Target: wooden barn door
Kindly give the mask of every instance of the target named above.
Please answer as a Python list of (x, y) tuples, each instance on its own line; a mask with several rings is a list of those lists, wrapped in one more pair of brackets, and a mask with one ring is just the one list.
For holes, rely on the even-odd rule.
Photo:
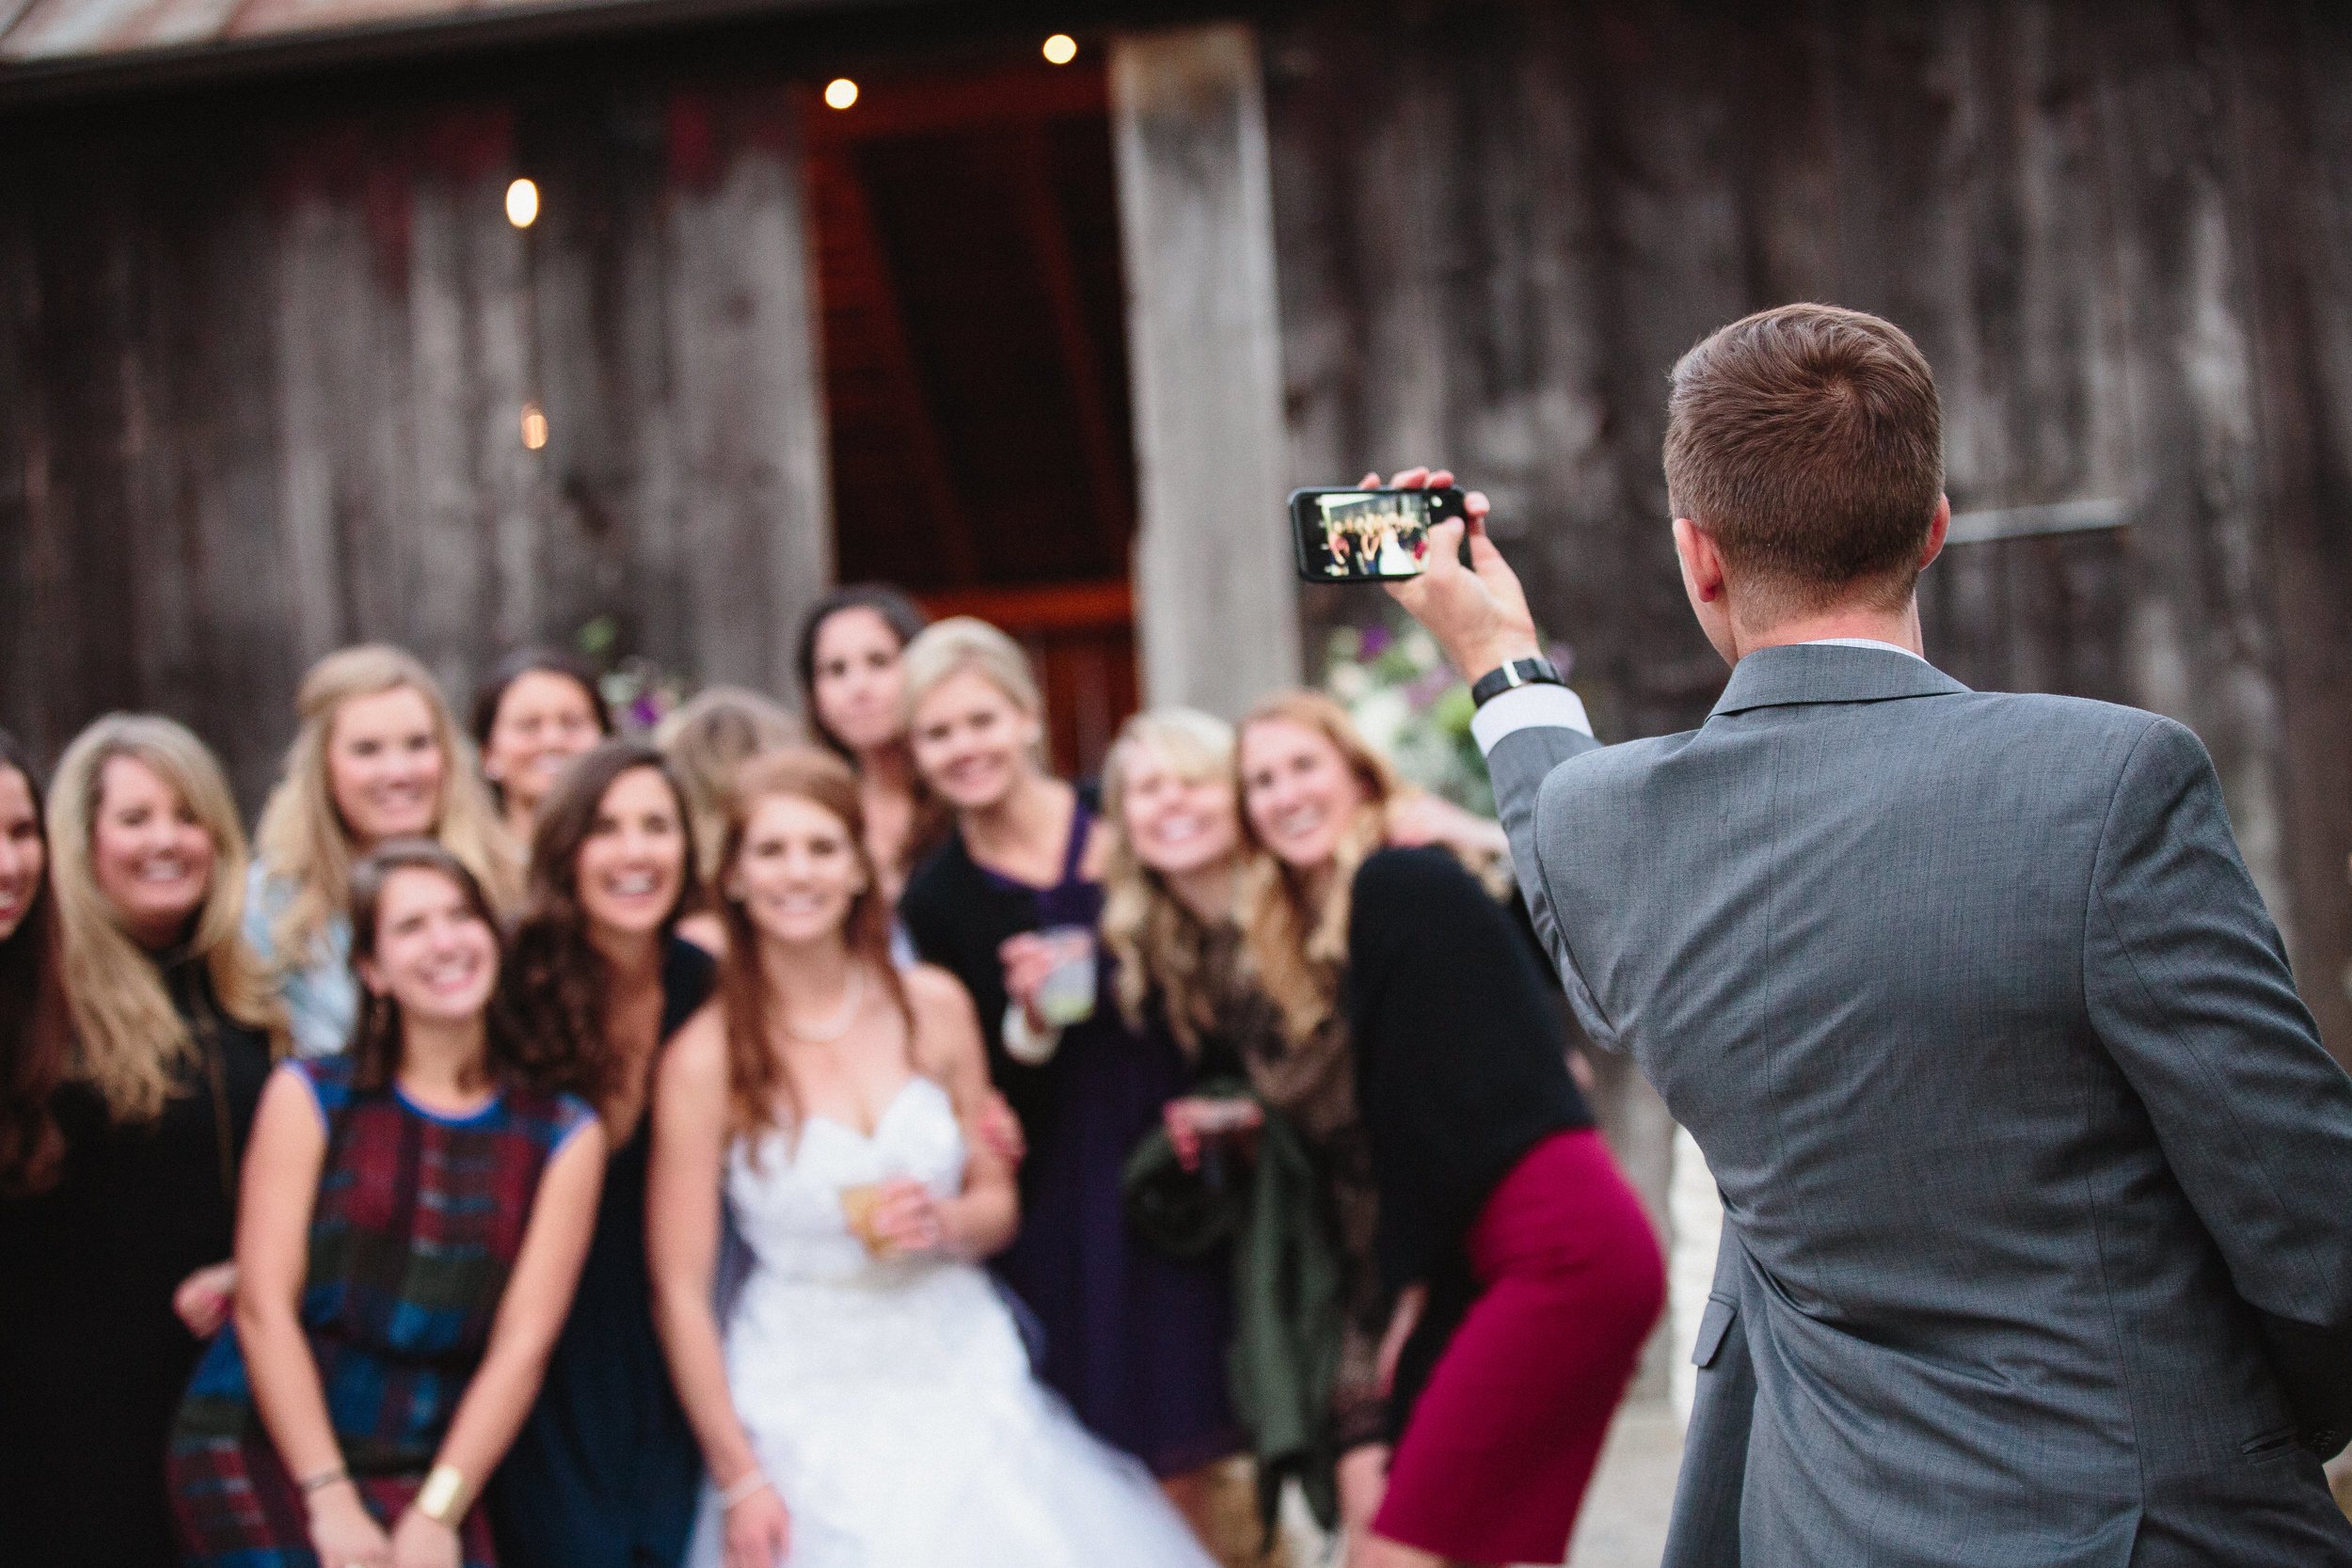
[(1090, 773), (1138, 697), (1130, 558), (1136, 520), (1117, 211), (1104, 70), (1084, 57), (1068, 67), (1016, 62), (954, 73), (861, 80), (856, 103), (839, 110), (813, 102), (807, 113), (808, 178), (821, 300), (838, 574), (842, 581), (885, 579), (912, 591), (934, 614), (973, 613), (999, 625), (1029, 647), (1046, 689), (1056, 767)]

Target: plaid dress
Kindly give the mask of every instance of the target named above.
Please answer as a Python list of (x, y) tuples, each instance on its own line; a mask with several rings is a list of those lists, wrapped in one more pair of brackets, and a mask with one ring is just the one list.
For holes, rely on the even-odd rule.
[[(310, 1236), (309, 1273), (299, 1309), (343, 1457), (370, 1508), (389, 1528), (414, 1499), (481, 1357), (548, 1161), (595, 1113), (578, 1099), (509, 1087), (476, 1114), (452, 1118), (419, 1108), (395, 1090), (356, 1092), (347, 1058), (288, 1062), (312, 1092), (329, 1136)], [(221, 1568), (313, 1568), (306, 1508), (254, 1406), (245, 1360), (232, 1325), (217, 1336), (196, 1372), (175, 1425), (167, 1464), (172, 1502), (190, 1563)], [(483, 1511), (471, 1510), (461, 1524), (468, 1568), (493, 1568), (496, 1560)]]

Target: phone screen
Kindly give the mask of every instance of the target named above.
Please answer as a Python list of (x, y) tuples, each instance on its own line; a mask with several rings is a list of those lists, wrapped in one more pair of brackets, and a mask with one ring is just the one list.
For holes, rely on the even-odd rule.
[(1436, 522), (1463, 515), (1461, 493), (1452, 489), (1426, 490), (1302, 489), (1291, 498), (1299, 574), (1305, 580), (1324, 582), (1375, 581), (1411, 578), (1421, 574), (1428, 546), (1428, 531)]

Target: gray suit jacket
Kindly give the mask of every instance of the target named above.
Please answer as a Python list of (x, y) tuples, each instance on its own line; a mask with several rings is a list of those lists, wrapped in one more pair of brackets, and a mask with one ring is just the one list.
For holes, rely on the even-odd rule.
[(1899, 1568), (1903, 1565), (2352, 1564), (2352, 1537), (2291, 1417), (2266, 1325), (2302, 1336), (2316, 1377), (2352, 1365), (2352, 1083), (2324, 1052), (2233, 838), (2210, 761), (2190, 731), (2149, 713), (2073, 699), (1974, 693), (1926, 664), (1887, 650), (1797, 645), (1750, 655), (1700, 730), (1605, 748), (1574, 730), (1530, 728), (1504, 736), (1488, 759), (1526, 896), (1585, 1030), (1630, 1052), (1704, 1150), (1726, 1203), (1726, 1237), (1698, 1354), (1704, 1365), (1669, 1568)]

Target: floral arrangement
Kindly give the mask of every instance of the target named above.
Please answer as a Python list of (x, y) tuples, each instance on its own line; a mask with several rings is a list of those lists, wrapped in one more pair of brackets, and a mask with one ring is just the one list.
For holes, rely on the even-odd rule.
[[(1387, 755), (1407, 780), (1473, 812), (1491, 816), (1495, 808), (1491, 784), (1470, 728), (1473, 706), (1467, 686), (1454, 675), (1427, 632), (1407, 621), (1401, 629), (1391, 624), (1334, 628), (1325, 645), (1322, 684), (1326, 691), (1343, 705), (1368, 742)], [(1572, 665), (1572, 652), (1557, 645), (1548, 655), (1565, 675)]]
[(574, 639), (580, 653), (599, 671), (598, 689), (622, 733), (643, 735), (654, 729), (662, 718), (684, 702), (690, 691), (689, 682), (681, 675), (662, 670), (655, 661), (639, 654), (615, 657), (620, 641), (620, 626), (613, 616), (600, 615), (581, 626)]

